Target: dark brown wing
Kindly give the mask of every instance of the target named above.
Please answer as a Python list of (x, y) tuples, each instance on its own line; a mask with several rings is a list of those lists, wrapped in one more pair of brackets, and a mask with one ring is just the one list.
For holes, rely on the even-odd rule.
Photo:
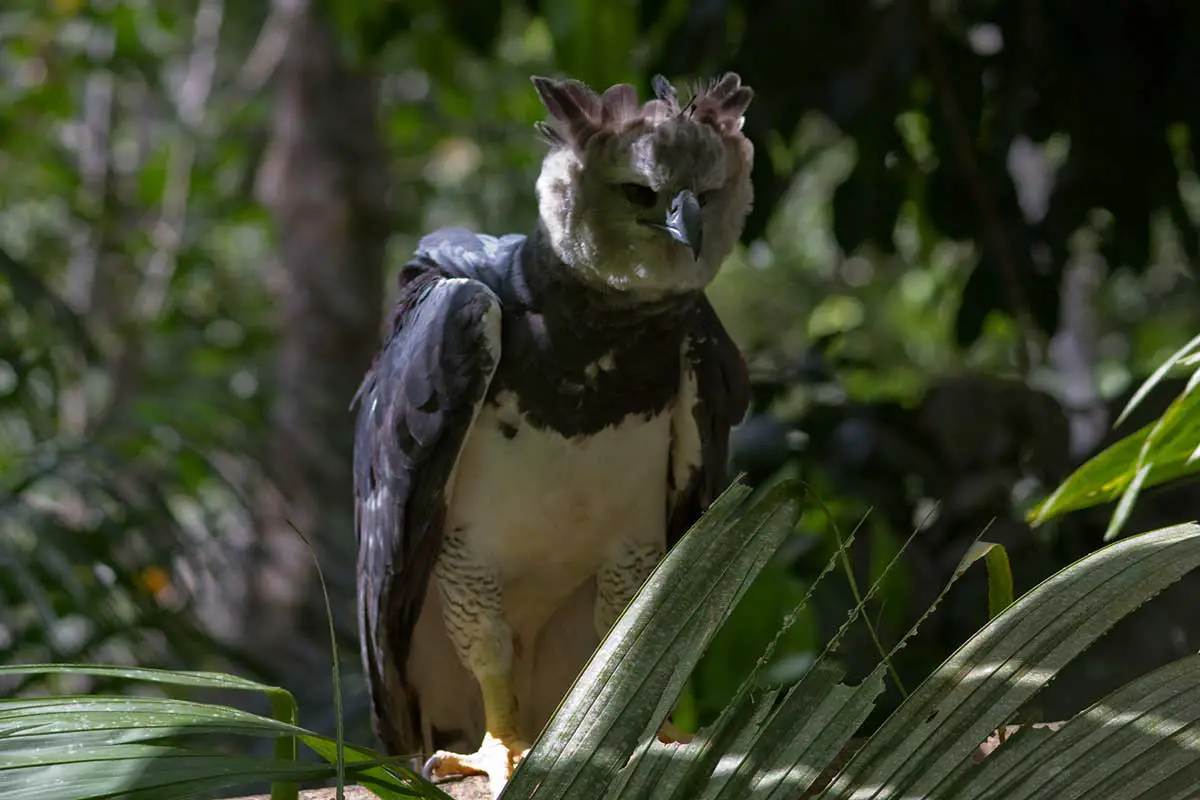
[(466, 277), (452, 277), (431, 264), (417, 260), (404, 269), (401, 292), (385, 344), (359, 390), (354, 459), (356, 516), (359, 546), (358, 597), (362, 658), (370, 691), (376, 732), (390, 753), (409, 753), (420, 749), (419, 707), (403, 678), (410, 640), (440, 548), (450, 476), (500, 357), (500, 301), (484, 284)]
[(688, 341), (684, 364), (685, 376), (680, 396), (682, 415), (677, 415), (672, 449), (671, 498), (668, 513), (668, 547), (673, 546), (728, 484), (729, 430), (744, 417), (749, 405), (750, 384), (745, 361), (706, 298), (702, 298)]

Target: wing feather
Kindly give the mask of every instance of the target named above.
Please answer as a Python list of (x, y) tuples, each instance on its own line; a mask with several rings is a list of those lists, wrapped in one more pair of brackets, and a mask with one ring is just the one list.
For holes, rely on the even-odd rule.
[(420, 748), (420, 712), (403, 676), (411, 638), (441, 544), (446, 508), (458, 457), (500, 359), (500, 301), (484, 283), (464, 277), (452, 277), (420, 259), (405, 269), (400, 296), (384, 346), (359, 390), (354, 459), (356, 518), (359, 545), (358, 598), (362, 658), (372, 699), (373, 719), (377, 734), (391, 753), (406, 753)]

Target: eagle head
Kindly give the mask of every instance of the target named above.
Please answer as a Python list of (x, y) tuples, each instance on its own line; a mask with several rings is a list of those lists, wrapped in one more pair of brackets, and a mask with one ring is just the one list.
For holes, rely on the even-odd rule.
[(648, 299), (703, 289), (714, 277), (740, 235), (752, 202), (751, 172), (753, 145), (742, 133), (744, 114), (754, 94), (731, 72), (697, 90), (682, 106), (674, 87), (660, 75), (652, 83), (657, 98), (640, 105), (634, 85), (616, 84), (599, 95), (580, 81), (533, 77), (534, 86), (551, 119), (536, 126), (549, 147), (537, 184), (540, 219), (558, 259), (590, 284)]

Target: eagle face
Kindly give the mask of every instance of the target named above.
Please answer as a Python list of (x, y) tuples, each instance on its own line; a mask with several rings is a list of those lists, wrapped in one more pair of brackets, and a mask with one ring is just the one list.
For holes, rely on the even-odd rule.
[(552, 119), (537, 128), (550, 147), (537, 182), (540, 219), (557, 257), (588, 284), (629, 294), (634, 301), (702, 290), (713, 279), (741, 233), (752, 202), (750, 174), (754, 148), (741, 131), (745, 111), (754, 94), (732, 73), (697, 91), (682, 108), (675, 91), (660, 75), (654, 82), (657, 98), (640, 106), (634, 86), (619, 83), (599, 95), (579, 81), (555, 81), (535, 76), (534, 85)]

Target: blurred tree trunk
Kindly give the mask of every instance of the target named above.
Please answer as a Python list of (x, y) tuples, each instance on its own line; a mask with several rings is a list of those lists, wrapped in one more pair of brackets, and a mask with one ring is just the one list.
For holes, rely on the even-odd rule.
[(276, 219), (281, 265), (278, 293), (279, 347), (274, 381), (267, 469), (274, 486), (260, 495), (259, 562), (253, 565), (251, 600), (246, 617), (246, 637), (259, 651), (269, 651), (284, 664), (310, 639), (322, 653), (327, 652), (324, 612), (310, 554), (291, 526), (300, 530), (316, 547), (331, 588), (339, 627), (349, 631), (355, 555), (351, 470), (353, 419), (348, 406), (379, 342), (385, 245), (393, 226), (387, 206), (387, 159), (376, 127), (376, 80), (369, 70), (348, 64), (329, 25), (306, 0), (276, 0), (275, 11), (288, 35), (276, 76), (276, 104), (272, 137), (259, 177), (259, 197)]

